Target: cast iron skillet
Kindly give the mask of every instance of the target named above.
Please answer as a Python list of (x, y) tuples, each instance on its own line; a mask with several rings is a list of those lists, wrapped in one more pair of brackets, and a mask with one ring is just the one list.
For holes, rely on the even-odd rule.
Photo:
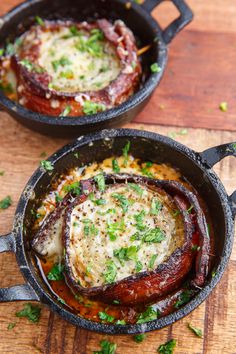
[[(181, 15), (174, 21), (163, 31), (150, 14), (154, 8), (165, 0), (146, 0), (142, 6), (136, 4), (132, 0), (59, 0), (55, 1), (41, 0), (28, 0), (12, 10), (0, 19), (0, 46), (6, 42), (6, 39), (12, 40), (27, 29), (35, 20), (36, 15), (46, 19), (57, 19), (70, 18), (80, 21), (104, 17), (112, 20), (121, 19), (130, 27), (137, 38), (140, 48), (152, 43), (151, 49), (142, 56), (143, 62), (144, 77), (145, 77), (142, 88), (124, 103), (114, 108), (101, 113), (88, 116), (76, 117), (55, 117), (43, 115), (26, 109), (10, 100), (0, 92), (0, 106), (21, 123), (32, 129), (48, 135), (59, 136), (76, 136), (97, 130), (119, 126), (132, 119), (144, 108), (155, 88), (159, 83), (163, 75), (167, 60), (167, 46), (177, 33), (192, 20), (193, 14), (189, 8), (183, 0), (171, 0), (178, 10)], [(157, 62), (162, 69), (160, 73), (150, 74), (150, 64)], [(132, 4), (131, 8), (127, 10), (125, 4), (130, 1)]]
[[(22, 194), (16, 210), (13, 231), (7, 235), (0, 237), (0, 252), (10, 251), (15, 252), (18, 264), (27, 284), (0, 289), (0, 302), (20, 300), (36, 300), (48, 305), (50, 309), (75, 325), (94, 331), (113, 334), (130, 334), (149, 331), (160, 328), (173, 323), (195, 309), (211, 292), (222, 276), (230, 256), (233, 243), (234, 220), (236, 213), (236, 190), (232, 195), (228, 196), (220, 180), (211, 168), (219, 161), (227, 156), (236, 156), (235, 144), (226, 144), (210, 148), (200, 153), (196, 152), (169, 138), (151, 132), (130, 129), (105, 130), (81, 137), (61, 149), (49, 158), (54, 167), (53, 175), (44, 171), (41, 167), (37, 169), (27, 184)], [(31, 208), (37, 207), (37, 202), (50, 186), (51, 181), (66, 168), (102, 160), (115, 154), (120, 155), (122, 149), (129, 139), (131, 143), (131, 154), (135, 157), (160, 163), (167, 162), (179, 168), (181, 172), (197, 190), (207, 203), (215, 232), (215, 254), (214, 261), (215, 277), (210, 276), (204, 288), (186, 305), (172, 314), (145, 324), (125, 325), (110, 325), (94, 322), (77, 316), (55, 299), (54, 295), (50, 293), (35, 264), (29, 245), (30, 226), (32, 222)], [(79, 160), (74, 156), (75, 152), (79, 152)]]

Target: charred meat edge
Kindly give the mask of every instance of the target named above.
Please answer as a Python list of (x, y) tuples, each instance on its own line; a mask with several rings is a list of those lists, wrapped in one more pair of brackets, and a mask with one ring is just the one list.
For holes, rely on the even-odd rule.
[[(13, 55), (11, 61), (11, 65), (17, 76), (17, 86), (23, 85), (23, 89), (18, 94), (18, 100), (22, 98), (25, 99), (24, 107), (35, 111), (36, 107), (38, 112), (45, 114), (55, 115), (59, 115), (67, 105), (71, 105), (71, 111), (70, 115), (83, 115), (83, 108), (81, 104), (75, 101), (75, 96), (86, 95), (91, 101), (103, 104), (109, 108), (118, 105), (125, 101), (128, 97), (134, 93), (138, 85), (141, 72), (141, 65), (137, 56), (133, 57), (133, 53), (137, 53), (137, 48), (135, 43), (135, 39), (131, 31), (119, 20), (113, 24), (105, 19), (101, 19), (89, 24), (85, 22), (79, 23), (75, 23), (68, 21), (63, 22), (59, 21), (52, 22), (46, 21), (44, 27), (39, 29), (45, 31), (55, 30), (61, 26), (75, 26), (79, 29), (91, 30), (98, 27), (104, 34), (106, 40), (116, 47), (116, 52), (121, 64), (121, 71), (117, 78), (110, 83), (107, 87), (97, 91), (91, 91), (70, 93), (66, 92), (59, 92), (55, 90), (49, 90), (48, 85), (50, 81), (50, 76), (46, 73), (37, 73), (29, 70), (19, 62), (26, 57), (34, 63), (39, 54), (39, 48), (40, 44), (34, 45), (24, 52), (22, 56)], [(52, 108), (50, 104), (51, 99), (57, 99), (60, 104), (58, 108)], [(122, 73), (122, 70), (127, 66), (133, 67), (133, 73)], [(118, 40), (122, 37), (122, 41)]]
[[(118, 300), (120, 304), (131, 305), (150, 302), (162, 297), (177, 289), (185, 279), (192, 267), (194, 261), (196, 258), (195, 276), (191, 283), (192, 287), (200, 287), (203, 285), (208, 272), (209, 248), (209, 238), (205, 218), (195, 195), (189, 191), (179, 183), (174, 181), (160, 180), (155, 180), (140, 176), (121, 174), (119, 175), (107, 175), (105, 178), (107, 185), (118, 183), (134, 183), (143, 185), (154, 190), (161, 188), (170, 196), (176, 205), (183, 217), (185, 226), (185, 242), (182, 248), (176, 249), (168, 259), (153, 271), (149, 271), (141, 272), (114, 283), (97, 287), (85, 288), (79, 285), (74, 278), (70, 265), (70, 261), (68, 251), (70, 244), (70, 219), (73, 208), (81, 201), (81, 195), (68, 207), (64, 217), (63, 236), (63, 240), (65, 248), (65, 277), (68, 284), (71, 288), (73, 292), (81, 293), (94, 299), (109, 303), (113, 303), (114, 300)], [(94, 179), (86, 180), (86, 191), (94, 190), (95, 186)], [(197, 254), (192, 249), (193, 245), (199, 245), (201, 248)], [(187, 210), (193, 204), (193, 214), (189, 214)]]

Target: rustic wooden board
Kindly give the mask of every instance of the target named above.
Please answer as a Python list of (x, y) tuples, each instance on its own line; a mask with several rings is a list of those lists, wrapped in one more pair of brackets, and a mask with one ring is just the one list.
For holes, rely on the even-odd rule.
[[(186, 135), (175, 135), (175, 139), (199, 151), (211, 146), (230, 141), (236, 140), (235, 125), (236, 109), (235, 100), (236, 96), (234, 72), (234, 66), (236, 55), (236, 8), (233, 0), (214, 0), (188, 0), (195, 13), (195, 21), (172, 42), (170, 49), (170, 59), (165, 76), (146, 109), (136, 118), (137, 122), (127, 126), (158, 132), (162, 134), (178, 133), (180, 129), (176, 126), (202, 127), (211, 129), (189, 129)], [(38, 325), (31, 324), (25, 319), (17, 320), (14, 313), (22, 308), (24, 302), (0, 304), (0, 353), (14, 353), (35, 354), (41, 352), (47, 354), (89, 354), (99, 349), (99, 341), (105, 337), (118, 344), (117, 353), (144, 354), (154, 354), (160, 344), (171, 338), (175, 338), (178, 342), (175, 354), (236, 354), (234, 341), (236, 328), (236, 246), (234, 248), (228, 268), (221, 282), (205, 303), (187, 317), (172, 326), (149, 334), (146, 340), (141, 344), (136, 344), (129, 336), (105, 336), (76, 328), (52, 313), (47, 308), (42, 306), (42, 316)], [(14, 121), (6, 114), (0, 112), (0, 171), (5, 170), (5, 175), (0, 177), (0, 200), (7, 195), (12, 195), (13, 205), (7, 210), (0, 212), (0, 235), (9, 232), (12, 226), (12, 222), (17, 201), (24, 186), (41, 159), (40, 155), (44, 150), (49, 155), (68, 141), (61, 139), (53, 139), (31, 132)], [(0, 287), (22, 284), (23, 280), (13, 254), (0, 254)], [(236, 175), (236, 166), (234, 158), (226, 158), (214, 168), (226, 186), (228, 193), (232, 193), (235, 187)], [(168, 23), (171, 15), (177, 13), (169, 6), (167, 10), (165, 4), (153, 12), (163, 25)], [(204, 330), (204, 339), (198, 339), (186, 328), (188, 321)], [(9, 0), (0, 2), (0, 15), (6, 11), (20, 0)], [(229, 101), (229, 110), (225, 114), (217, 108), (221, 101)], [(7, 330), (8, 324), (16, 320), (18, 325), (12, 330)], [(163, 110), (159, 105), (165, 105)], [(170, 126), (155, 125), (165, 124)], [(217, 131), (212, 129), (222, 129)]]
[[(229, 0), (219, 1), (189, 0), (188, 2), (195, 15), (194, 21), (175, 38), (169, 47), (169, 62), (162, 81), (154, 93), (150, 102), (143, 112), (136, 117), (135, 122), (143, 123), (194, 127), (236, 131), (236, 84), (235, 75), (236, 49), (236, 7), (234, 1)], [(177, 16), (177, 12), (173, 5), (166, 1), (153, 11), (153, 16), (165, 27), (171, 20)], [(9, 0), (0, 3), (0, 15), (21, 1), (18, 0)], [(222, 112), (219, 108), (219, 104), (223, 101), (228, 102), (228, 112)]]

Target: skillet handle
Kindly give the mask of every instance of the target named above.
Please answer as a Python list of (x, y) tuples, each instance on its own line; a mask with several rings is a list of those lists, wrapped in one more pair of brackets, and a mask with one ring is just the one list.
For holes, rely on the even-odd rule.
[[(39, 297), (38, 296), (30, 285), (26, 283), (27, 284), (13, 286), (11, 287), (4, 288), (0, 288), (0, 302), (7, 302), (23, 300), (34, 301), (40, 301)], [(14, 234), (13, 233), (9, 233), (9, 234), (1, 236), (0, 237), (0, 253), (5, 252), (16, 252), (16, 247)]]
[[(189, 23), (190, 23), (193, 18), (193, 13), (189, 7), (184, 0), (170, 0), (175, 6), (178, 10), (180, 14), (180, 16), (171, 23), (167, 28), (162, 31), (162, 35), (163, 39), (166, 44), (169, 44), (174, 37)], [(142, 5), (143, 8), (149, 12), (150, 12), (161, 3), (167, 0), (146, 0)]]
[[(201, 153), (200, 154), (203, 161), (207, 166), (208, 167), (212, 168), (216, 163), (220, 161), (224, 158), (228, 156), (232, 156), (236, 157), (236, 142), (232, 142), (232, 143), (223, 144), (218, 146), (213, 147), (206, 150)], [(234, 219), (236, 215), (236, 190), (229, 196), (229, 199)]]

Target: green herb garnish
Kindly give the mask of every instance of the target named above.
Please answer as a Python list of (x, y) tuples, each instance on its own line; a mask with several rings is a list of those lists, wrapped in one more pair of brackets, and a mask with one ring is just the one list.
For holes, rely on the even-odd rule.
[(83, 113), (87, 114), (85, 115), (90, 115), (95, 114), (101, 111), (105, 111), (106, 110), (106, 106), (103, 104), (102, 104), (87, 100), (88, 101), (84, 101), (83, 106)]
[(142, 238), (143, 243), (144, 242), (151, 243), (159, 243), (165, 239), (165, 235), (163, 231), (158, 227), (155, 227), (155, 228), (147, 230), (144, 234)]
[(47, 160), (44, 160), (40, 161), (40, 163), (41, 167), (45, 168), (43, 169), (47, 171), (52, 171), (54, 168), (51, 162)]
[(219, 106), (220, 110), (224, 112), (227, 112), (228, 108), (228, 103), (226, 102), (221, 102)]
[(65, 67), (63, 66), (69, 65), (73, 64), (72, 63), (67, 57), (63, 56), (58, 60), (55, 60), (51, 62), (53, 68), (55, 72), (59, 69), (60, 66)]
[(118, 325), (125, 325), (126, 324), (125, 320), (117, 320), (116, 323)]
[(84, 235), (87, 236), (97, 236), (99, 232), (99, 231), (91, 221), (90, 221), (89, 225), (85, 225), (84, 228)]
[(132, 260), (135, 261), (137, 260), (137, 252), (139, 251), (139, 247), (134, 245), (132, 246), (126, 247), (122, 247), (113, 251), (113, 255), (118, 258), (121, 264), (124, 265), (124, 261)]
[(134, 183), (128, 183), (128, 186), (133, 190), (134, 190), (141, 198), (144, 192), (143, 188), (142, 188), (138, 185)]
[(123, 194), (119, 193), (113, 193), (111, 196), (119, 202), (119, 205), (122, 209), (124, 214), (125, 213), (127, 212), (130, 205), (131, 204), (129, 199), (126, 198)]
[(120, 172), (120, 168), (117, 160), (115, 159), (113, 159), (112, 162), (112, 168), (115, 173), (119, 173)]
[(136, 223), (135, 227), (140, 231), (144, 231), (147, 227), (143, 224), (144, 220), (143, 220), (146, 214), (144, 210), (143, 210), (139, 213), (134, 215), (134, 220), (135, 218)]
[(117, 237), (119, 232), (123, 232), (125, 230), (125, 226), (123, 218), (120, 222), (110, 223), (107, 224), (107, 230), (106, 230), (109, 237), (111, 241), (115, 241)]
[(151, 203), (151, 207), (150, 211), (151, 215), (157, 215), (161, 209), (162, 207), (162, 203), (157, 199), (159, 198), (153, 197)]
[(103, 341), (100, 341), (101, 350), (99, 351), (94, 351), (93, 354), (115, 354), (117, 346), (115, 343), (112, 343), (106, 340), (101, 340)]
[(130, 148), (130, 142), (129, 140), (122, 150), (124, 159), (123, 163), (124, 167), (126, 167), (128, 162), (129, 157), (128, 155)]
[(62, 111), (60, 115), (61, 117), (65, 117), (69, 115), (71, 111), (71, 109), (72, 109), (70, 105), (66, 105), (63, 111)]
[(115, 280), (117, 273), (117, 268), (115, 264), (112, 260), (108, 260), (110, 261), (107, 261), (106, 266), (106, 270), (104, 274), (105, 282), (108, 283), (113, 283)]
[(139, 261), (137, 261), (135, 265), (135, 270), (136, 272), (140, 272), (143, 268), (143, 266), (141, 262)]
[(12, 84), (10, 83), (3, 84), (1, 80), (0, 81), (0, 90), (1, 90), (7, 94), (10, 94), (14, 92), (14, 90)]
[(56, 203), (58, 203), (62, 201), (63, 199), (58, 193), (57, 191), (55, 194), (55, 199)]
[(136, 343), (140, 343), (143, 342), (146, 336), (143, 332), (142, 334), (138, 334), (134, 336), (133, 335), (133, 339)]
[(103, 173), (101, 173), (99, 174), (95, 176), (94, 175), (94, 179), (97, 184), (99, 191), (104, 192), (105, 190), (105, 179)]
[(166, 343), (159, 346), (158, 351), (161, 354), (173, 354), (174, 349), (176, 345), (176, 340), (174, 339), (169, 340), (171, 341), (166, 342)]
[(70, 192), (74, 194), (79, 195), (81, 194), (80, 182), (78, 181), (76, 182), (75, 182), (71, 184), (63, 186), (63, 190), (69, 193)]
[(148, 306), (145, 312), (139, 314), (137, 322), (139, 324), (145, 323), (157, 319), (160, 314), (161, 313), (157, 310), (155, 310), (152, 306)]
[(154, 267), (155, 262), (158, 255), (156, 254), (154, 255), (152, 255), (150, 261), (149, 262), (149, 266), (148, 264), (149, 268), (153, 269)]
[(173, 307), (178, 308), (185, 304), (189, 302), (192, 296), (192, 291), (190, 290), (186, 290), (184, 291), (179, 295), (178, 299)]
[(51, 281), (56, 281), (63, 280), (64, 278), (63, 272), (64, 270), (64, 265), (63, 265), (59, 263), (55, 264), (54, 264), (50, 271), (47, 275), (47, 279)]
[(158, 64), (159, 63), (153, 63), (150, 67), (152, 73), (158, 73), (162, 70), (161, 69)]
[(188, 328), (197, 336), (201, 338), (203, 337), (203, 335), (202, 330), (193, 326), (189, 323), (188, 324)]
[(24, 59), (19, 62), (19, 63), (25, 67), (28, 71), (32, 71), (33, 69), (33, 65), (28, 59)]
[(32, 303), (26, 303), (28, 304), (24, 304), (24, 308), (21, 310), (22, 311), (16, 312), (16, 316), (21, 318), (25, 317), (26, 318), (30, 321), (34, 323), (36, 323), (39, 321), (41, 312), (41, 308), (39, 306), (31, 304)]
[(37, 16), (35, 16), (35, 21), (36, 21), (38, 25), (42, 26), (46, 25), (45, 24), (41, 17)]
[(0, 176), (3, 176), (5, 172), (4, 171), (0, 171)]
[(98, 314), (99, 318), (103, 321), (109, 322), (113, 322), (115, 318), (114, 317), (110, 315), (105, 312), (99, 312)]
[(16, 322), (12, 322), (14, 323), (9, 323), (7, 328), (8, 330), (12, 330), (16, 325)]
[(0, 200), (0, 209), (5, 209), (9, 208), (12, 204), (12, 200), (10, 196), (5, 197), (4, 199)]

